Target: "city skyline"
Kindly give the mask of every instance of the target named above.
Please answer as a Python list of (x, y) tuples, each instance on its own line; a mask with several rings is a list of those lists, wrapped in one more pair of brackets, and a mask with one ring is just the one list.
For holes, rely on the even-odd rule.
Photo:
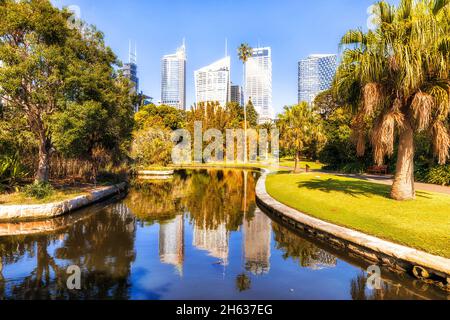
[[(189, 108), (195, 101), (195, 94), (193, 72), (201, 67), (223, 55), (223, 47), (224, 39), (228, 39), (228, 46), (231, 59), (231, 82), (242, 85), (242, 64), (237, 58), (237, 49), (243, 41), (254, 47), (271, 45), (273, 53), (273, 105), (276, 113), (281, 112), (284, 106), (296, 104), (298, 97), (298, 61), (312, 53), (319, 52), (338, 53), (340, 37), (348, 30), (360, 27), (367, 30), (367, 8), (373, 4), (373, 0), (321, 0), (312, 2), (288, 0), (280, 2), (263, 0), (257, 2), (249, 0), (239, 2), (239, 10), (236, 10), (236, 3), (232, 1), (209, 2), (205, 1), (200, 2), (175, 0), (171, 1), (170, 10), (165, 1), (155, 0), (150, 2), (135, 0), (131, 0), (126, 3), (101, 0), (94, 1), (84, 0), (52, 0), (57, 7), (75, 5), (80, 8), (82, 19), (96, 26), (105, 33), (107, 43), (122, 61), (126, 61), (128, 54), (128, 43), (130, 39), (137, 43), (139, 50), (139, 75), (142, 91), (159, 100), (161, 88), (160, 78), (161, 56), (174, 51), (185, 36), (188, 55), (186, 94), (186, 104)], [(254, 17), (254, 23), (247, 23), (244, 29), (240, 24), (217, 23), (217, 21), (227, 21), (231, 16), (238, 21), (246, 21)]]

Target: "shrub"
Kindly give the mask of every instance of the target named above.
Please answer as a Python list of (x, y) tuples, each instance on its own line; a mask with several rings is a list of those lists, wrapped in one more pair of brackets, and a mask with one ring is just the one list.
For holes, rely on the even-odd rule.
[(37, 199), (43, 199), (50, 196), (54, 193), (54, 188), (48, 183), (33, 183), (35, 184), (31, 184), (24, 187), (23, 191), (27, 197), (29, 197)]
[(171, 141), (171, 132), (167, 129), (162, 129), (153, 128), (151, 129), (146, 129), (140, 130), (134, 134), (134, 139), (132, 145), (131, 156), (139, 167), (147, 167), (156, 165), (165, 166), (170, 163), (173, 144)]
[(443, 185), (443, 186), (450, 185), (450, 165), (445, 165), (447, 166), (438, 166), (431, 168), (427, 174), (426, 175), (426, 182), (434, 184)]
[(27, 173), (22, 165), (19, 160), (19, 158), (16, 154), (15, 156), (4, 156), (0, 157), (0, 185), (3, 185), (3, 188), (11, 188), (17, 185), (19, 181), (27, 176)]

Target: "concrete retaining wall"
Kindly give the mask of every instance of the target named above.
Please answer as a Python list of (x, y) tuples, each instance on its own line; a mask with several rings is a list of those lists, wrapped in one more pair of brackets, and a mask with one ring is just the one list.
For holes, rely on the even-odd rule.
[(90, 194), (76, 197), (76, 198), (56, 203), (37, 205), (0, 205), (0, 221), (11, 221), (32, 220), (54, 218), (84, 207), (108, 198), (126, 190), (127, 186), (127, 183), (122, 183), (117, 185), (99, 188), (91, 192)]
[(269, 171), (263, 169), (263, 173), (257, 184), (256, 191), (257, 202), (261, 208), (268, 212), (277, 216), (281, 219), (295, 228), (311, 234), (320, 241), (324, 241), (331, 245), (340, 249), (352, 252), (364, 259), (386, 266), (394, 270), (410, 273), (423, 280), (428, 281), (432, 281), (445, 290), (450, 291), (450, 260), (443, 257), (432, 255), (422, 251), (393, 243), (356, 231), (319, 220), (287, 206), (277, 201), (268, 194), (266, 188), (266, 178)]

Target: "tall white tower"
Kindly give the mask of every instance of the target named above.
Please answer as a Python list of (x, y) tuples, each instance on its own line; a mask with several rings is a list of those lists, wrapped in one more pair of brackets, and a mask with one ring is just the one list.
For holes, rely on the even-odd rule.
[(217, 102), (224, 108), (231, 98), (230, 75), (230, 70), (231, 60), (229, 56), (226, 57), (194, 72), (195, 83), (196, 103)]
[(184, 40), (182, 46), (173, 54), (165, 55), (162, 59), (161, 86), (161, 103), (167, 105), (186, 111), (186, 48)]
[(257, 48), (253, 49), (253, 55), (249, 59), (246, 65), (245, 82), (245, 99), (244, 103), (248, 103), (250, 99), (259, 115), (259, 123), (264, 123), (269, 122), (274, 119), (274, 114), (272, 100), (272, 66), (271, 47), (265, 47), (263, 48)]

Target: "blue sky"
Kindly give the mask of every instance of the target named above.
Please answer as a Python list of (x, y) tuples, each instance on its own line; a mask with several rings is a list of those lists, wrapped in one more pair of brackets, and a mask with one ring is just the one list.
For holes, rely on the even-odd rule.
[(297, 61), (313, 53), (338, 53), (338, 41), (347, 29), (361, 27), (366, 29), (368, 16), (367, 10), (374, 0), (203, 0), (52, 0), (58, 7), (74, 5), (80, 7), (82, 19), (96, 26), (105, 33), (107, 43), (123, 62), (128, 60), (128, 44), (130, 39), (136, 42), (138, 50), (138, 61), (141, 90), (155, 98), (157, 102), (160, 98), (160, 82), (161, 56), (174, 52), (186, 37), (188, 59), (187, 70), (187, 102), (190, 106), (195, 101), (194, 84), (194, 71), (225, 56), (225, 38), (228, 39), (229, 52), (232, 58), (232, 82), (242, 84), (242, 66), (237, 57), (236, 48), (244, 41), (255, 47), (259, 45), (272, 47), (273, 63), (273, 102), (275, 111), (280, 112), (285, 105), (295, 104), (297, 100)]

